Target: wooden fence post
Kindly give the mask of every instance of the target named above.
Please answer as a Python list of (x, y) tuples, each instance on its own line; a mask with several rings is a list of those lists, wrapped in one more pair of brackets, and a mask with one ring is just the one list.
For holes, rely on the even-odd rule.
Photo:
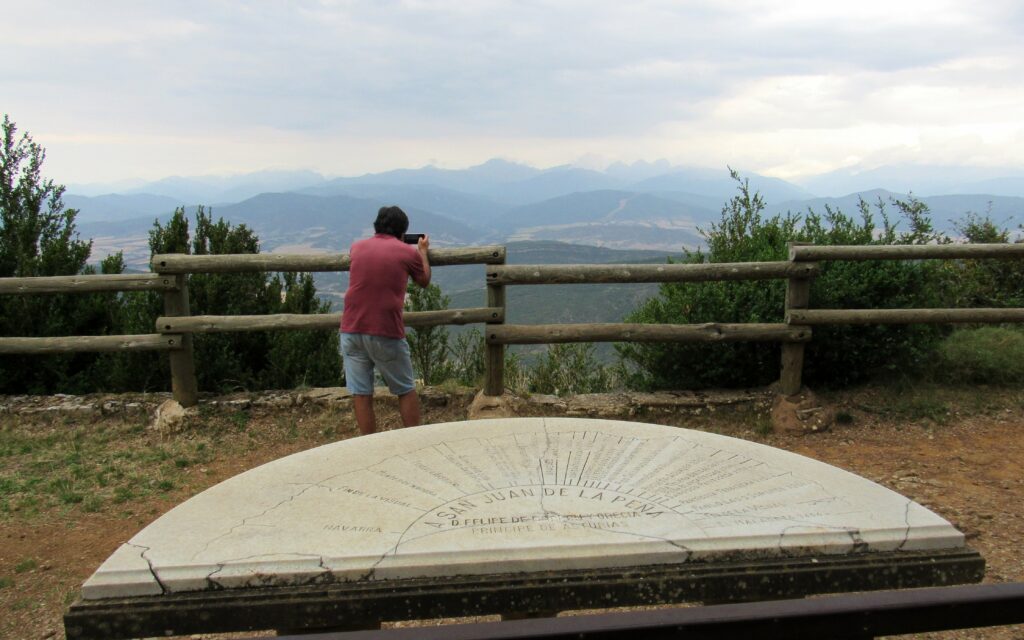
[[(184, 407), (195, 406), (198, 402), (198, 393), (193, 354), (193, 337), (191, 332), (182, 332), (181, 337), (181, 348), (169, 352), (172, 381), (172, 390), (174, 399)], [(163, 294), (164, 302), (164, 315), (169, 317), (190, 315), (190, 308), (186, 274), (180, 274), (169, 277), (174, 278), (177, 286), (175, 291), (168, 291)], [(162, 327), (157, 327), (157, 331), (162, 331)]]
[[(491, 396), (502, 396), (504, 391), (504, 366), (505, 344), (492, 344), (487, 342), (486, 378), (484, 388), (484, 395)], [(504, 308), (506, 304), (506, 292), (504, 284), (489, 284), (487, 286), (487, 306)], [(506, 313), (502, 313), (499, 320), (489, 321), (488, 324), (503, 324)], [(503, 256), (501, 263), (505, 261)]]
[[(802, 387), (802, 373), (804, 358), (805, 346), (804, 342), (783, 342), (781, 350), (780, 392), (784, 395), (793, 395), (799, 393)], [(787, 280), (785, 307), (787, 315), (791, 309), (806, 309), (809, 303), (811, 279), (806, 277), (792, 277)], [(810, 244), (791, 242), (789, 246), (789, 260), (793, 262), (793, 246)]]

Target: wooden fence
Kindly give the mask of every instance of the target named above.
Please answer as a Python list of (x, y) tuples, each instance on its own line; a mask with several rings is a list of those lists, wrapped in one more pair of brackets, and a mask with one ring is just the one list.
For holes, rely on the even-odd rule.
[[(506, 265), (506, 247), (491, 246), (430, 250), (431, 266), (486, 264), (486, 307), (405, 313), (407, 326), (428, 326), (475, 323), (486, 323), (487, 362), (484, 394), (501, 395), (504, 389), (504, 349), (506, 344), (536, 344), (578, 342), (725, 342), (752, 341), (781, 343), (780, 390), (786, 395), (800, 391), (805, 344), (812, 339), (812, 326), (834, 324), (940, 323), (959, 322), (982, 323), (1024, 322), (1024, 309), (808, 309), (810, 286), (825, 260), (1023, 259), (1024, 244), (821, 246), (793, 244), (787, 262), (641, 265), (625, 264), (579, 265)], [(341, 314), (226, 316), (191, 316), (186, 275), (193, 273), (292, 272), (335, 272), (349, 270), (349, 254), (296, 255), (286, 254), (203, 255), (165, 254), (152, 257), (152, 274), (132, 274), (0, 279), (0, 294), (22, 294), (127, 291), (162, 291), (165, 314), (155, 319), (156, 334), (113, 336), (79, 336), (44, 338), (0, 337), (0, 353), (61, 353), (83, 351), (161, 350), (169, 353), (174, 397), (186, 407), (197, 403), (197, 393), (191, 336), (196, 333), (273, 330), (338, 329)], [(785, 321), (781, 323), (721, 323), (653, 325), (620, 323), (597, 323), (522, 325), (506, 324), (506, 285), (694, 282), (786, 279)]]
[[(0, 337), (0, 353), (42, 354), (87, 351), (121, 351), (160, 350), (169, 353), (174, 398), (184, 406), (192, 406), (199, 402), (191, 335), (204, 333), (272, 330), (339, 329), (341, 314), (285, 314), (238, 316), (194, 316), (190, 314), (186, 275), (194, 273), (291, 272), (336, 272), (349, 270), (349, 254), (262, 254), (212, 255), (162, 254), (153, 256), (151, 263), (152, 274), (95, 275), (36, 278), (0, 278), (0, 294), (83, 293), (129, 291), (162, 291), (164, 299), (164, 314), (155, 319), (155, 334), (112, 336), (77, 336), (44, 338)], [(407, 326), (430, 326), (455, 324), (504, 322), (504, 304), (481, 308), (404, 313)], [(506, 250), (502, 245), (430, 250), (429, 257), (432, 266), (505, 263)]]

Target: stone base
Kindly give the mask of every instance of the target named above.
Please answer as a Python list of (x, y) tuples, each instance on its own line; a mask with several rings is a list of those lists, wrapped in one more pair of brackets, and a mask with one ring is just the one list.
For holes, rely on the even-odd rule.
[(494, 396), (485, 395), (482, 390), (474, 398), (467, 411), (467, 419), (472, 420), (498, 418), (515, 417), (520, 413), (516, 410), (520, 402), (516, 397), (508, 395)]
[(387, 621), (493, 615), (511, 619), (550, 615), (555, 611), (697, 602), (718, 603), (796, 598), (819, 594), (949, 585), (979, 582), (984, 574), (984, 560), (971, 549), (941, 551), (870, 553), (851, 556), (824, 555), (799, 558), (696, 563), (599, 570), (576, 570), (352, 583), (304, 587), (252, 588), (74, 602), (63, 619), (68, 640), (102, 639), (283, 629), (294, 632), (318, 630), (352, 630), (374, 628)]
[(779, 395), (774, 399), (771, 410), (771, 423), (774, 431), (782, 433), (803, 434), (822, 432), (830, 429), (834, 421), (834, 411), (822, 403), (813, 392), (806, 388), (791, 396)]

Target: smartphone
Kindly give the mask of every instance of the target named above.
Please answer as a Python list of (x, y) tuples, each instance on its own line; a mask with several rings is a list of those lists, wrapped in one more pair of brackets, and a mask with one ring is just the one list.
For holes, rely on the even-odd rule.
[(403, 239), (403, 241), (408, 244), (418, 244), (419, 239), (426, 235), (422, 233), (405, 233)]

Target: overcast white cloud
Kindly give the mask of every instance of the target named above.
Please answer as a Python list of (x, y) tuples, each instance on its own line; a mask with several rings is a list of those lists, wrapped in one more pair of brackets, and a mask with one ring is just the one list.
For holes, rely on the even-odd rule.
[(431, 162), (455, 168), (500, 156), (543, 166), (594, 157), (625, 161), (660, 158), (707, 166), (731, 165), (787, 177), (861, 164), (868, 166), (895, 161), (1024, 167), (1024, 12), (1018, 2), (757, 2), (471, 1), (146, 1), (0, 0), (0, 107), (49, 150), (47, 174), (66, 182), (293, 167), (344, 175)]

